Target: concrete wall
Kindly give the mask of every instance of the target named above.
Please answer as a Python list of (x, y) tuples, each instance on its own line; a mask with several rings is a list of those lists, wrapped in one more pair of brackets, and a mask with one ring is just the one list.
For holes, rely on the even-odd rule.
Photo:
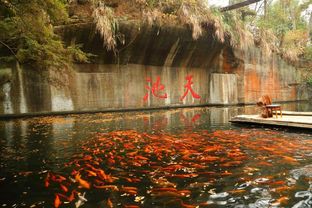
[(76, 64), (68, 85), (57, 87), (53, 85), (46, 79), (51, 73), (27, 69), (18, 65), (5, 68), (11, 78), (0, 86), (1, 96), (0, 114), (11, 114), (66, 111), (85, 111), (148, 108), (207, 105), (214, 104), (223, 105), (245, 103), (255, 103), (262, 94), (269, 94), (275, 102), (282, 101), (294, 101), (308, 98), (306, 93), (298, 87), (302, 76), (294, 67), (287, 64), (277, 56), (273, 55), (269, 57), (263, 56), (257, 48), (235, 51), (218, 43), (210, 33), (196, 41), (192, 40), (191, 31), (185, 28), (159, 28), (142, 26), (135, 24), (125, 24), (120, 28), (126, 35), (126, 45), (120, 46), (117, 57), (103, 49), (101, 40), (88, 25), (76, 28), (66, 28), (62, 30), (63, 36), (67, 42), (85, 43), (85, 50), (98, 55), (92, 64)]

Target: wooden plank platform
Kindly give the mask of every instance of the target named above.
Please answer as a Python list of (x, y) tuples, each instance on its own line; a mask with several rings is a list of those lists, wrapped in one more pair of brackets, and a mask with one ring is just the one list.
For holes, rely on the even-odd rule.
[(248, 123), (253, 124), (268, 125), (273, 126), (290, 127), (303, 128), (308, 129), (312, 129), (312, 112), (289, 112), (285, 114), (283, 110), (283, 115), (282, 119), (281, 117), (276, 118), (275, 116), (271, 118), (263, 118), (259, 115), (239, 115), (231, 119), (230, 122), (237, 123)]
[(287, 115), (300, 116), (312, 116), (312, 112), (303, 112), (289, 111), (282, 111), (283, 115)]

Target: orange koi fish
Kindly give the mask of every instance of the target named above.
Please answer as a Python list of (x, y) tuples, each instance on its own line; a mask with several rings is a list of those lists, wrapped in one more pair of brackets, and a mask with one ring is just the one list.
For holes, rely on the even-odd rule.
[(44, 185), (46, 188), (49, 187), (50, 183), (49, 182), (50, 177), (50, 173), (48, 172), (44, 182)]
[(157, 192), (151, 193), (151, 196), (158, 197), (179, 197), (177, 198), (181, 197), (185, 197), (179, 193), (175, 191), (174, 192), (172, 191), (165, 191), (163, 192)]
[(90, 183), (85, 180), (82, 179), (80, 174), (78, 173), (75, 177), (75, 179), (83, 188), (90, 189)]
[(94, 172), (89, 170), (85, 170), (88, 174), (88, 176), (92, 176), (96, 177), (98, 175)]
[(203, 156), (205, 157), (201, 157), (200, 160), (202, 162), (211, 162), (219, 160), (221, 158), (214, 156)]
[(140, 155), (137, 155), (133, 158), (136, 160), (150, 160), (148, 158)]
[(268, 184), (271, 185), (284, 185), (287, 183), (285, 181), (281, 180), (277, 181), (274, 181)]
[(179, 193), (183, 196), (190, 196), (191, 192), (190, 190), (181, 190), (177, 192)]
[(121, 191), (131, 195), (137, 195), (137, 191), (138, 191), (136, 187), (123, 187), (122, 186)]
[(294, 163), (292, 164), (296, 163), (294, 164), (298, 163), (297, 159), (287, 156), (282, 156), (284, 161), (286, 161), (290, 163)]
[(178, 178), (194, 178), (198, 176), (198, 174), (192, 173), (188, 174), (172, 174), (171, 177)]
[(111, 200), (109, 199), (111, 198), (108, 198), (107, 203), (108, 208), (113, 208), (113, 204)]
[(201, 175), (214, 175), (217, 173), (212, 171), (211, 171), (208, 171), (204, 172), (199, 172), (196, 174)]
[(223, 147), (219, 145), (212, 145), (214, 146), (209, 146), (204, 149), (204, 152), (213, 152), (221, 150)]
[(164, 168), (162, 168), (162, 170), (167, 171), (176, 171), (184, 168), (184, 166), (177, 164), (173, 164), (175, 165), (170, 165)]
[(242, 164), (242, 161), (231, 161), (224, 163), (220, 164), (221, 167), (230, 167)]
[(270, 163), (265, 161), (261, 161), (257, 163), (257, 165), (262, 166), (274, 166)]
[(68, 188), (62, 184), (60, 184), (61, 189), (65, 192), (68, 192)]
[(56, 175), (50, 174), (51, 179), (52, 181), (60, 183), (66, 180), (66, 178), (60, 175)]
[(229, 191), (229, 193), (236, 194), (246, 193), (245, 192), (247, 191), (244, 189), (235, 189), (237, 190), (233, 190)]
[(61, 201), (58, 194), (55, 194), (54, 207), (57, 208), (61, 205)]
[(165, 187), (161, 188), (154, 188), (150, 191), (153, 192), (158, 192), (167, 191), (175, 192), (179, 191), (175, 188), (168, 187)]
[(282, 192), (292, 189), (288, 186), (280, 186), (282, 187), (273, 188), (272, 191), (275, 192), (279, 193)]
[(274, 206), (278, 206), (284, 204), (288, 202), (289, 198), (285, 196), (284, 196), (280, 198), (275, 201), (272, 205)]
[(83, 159), (84, 160), (92, 160), (92, 156), (88, 155), (85, 155)]
[(132, 157), (138, 154), (138, 151), (133, 151), (135, 152), (131, 152), (127, 153), (128, 158), (129, 157)]
[(226, 172), (223, 172), (219, 175), (224, 176), (228, 176), (232, 175), (232, 173), (228, 171), (224, 171)]
[(135, 205), (124, 205), (124, 208), (141, 208), (139, 206)]
[(141, 179), (137, 178), (130, 178), (124, 177), (125, 180), (131, 183), (136, 183), (141, 182)]
[(77, 191), (73, 190), (71, 193), (71, 194), (68, 198), (69, 203), (70, 202), (74, 200), (75, 198), (75, 194), (77, 194)]
[(119, 191), (118, 187), (115, 185), (102, 185), (100, 186), (96, 185), (92, 185), (96, 188), (101, 189), (111, 189), (115, 191)]
[(181, 202), (181, 207), (186, 208), (195, 208), (199, 206), (194, 205), (186, 204), (182, 201)]

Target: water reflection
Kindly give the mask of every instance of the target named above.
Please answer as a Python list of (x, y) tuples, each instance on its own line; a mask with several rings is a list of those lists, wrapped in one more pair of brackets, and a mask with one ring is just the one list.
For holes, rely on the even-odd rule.
[[(260, 129), (239, 128), (228, 123), (230, 118), (238, 114), (258, 112), (253, 106), (243, 107), (178, 109), (162, 111), (85, 115), (72, 115), (60, 117), (46, 117), (5, 121), (0, 122), (0, 168), (0, 205), (10, 207), (16, 206), (23, 207), (53, 207), (58, 196), (62, 207), (73, 207), (82, 205), (82, 207), (121, 207), (125, 206), (142, 207), (267, 207), (271, 206), (302, 207), (309, 206), (311, 189), (312, 136), (308, 134), (301, 134)], [(284, 109), (293, 110), (297, 108), (309, 110), (309, 105), (284, 104)]]

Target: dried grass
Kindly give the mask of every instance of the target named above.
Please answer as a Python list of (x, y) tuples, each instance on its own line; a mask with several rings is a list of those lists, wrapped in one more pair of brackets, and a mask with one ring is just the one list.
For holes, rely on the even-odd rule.
[(272, 52), (276, 52), (279, 53), (280, 51), (278, 47), (278, 39), (275, 35), (273, 31), (268, 29), (259, 29), (255, 30), (255, 38), (257, 43), (261, 50), (263, 54), (264, 55), (268, 57), (272, 55)]
[(96, 29), (100, 34), (102, 36), (103, 42), (103, 46), (105, 46), (110, 52), (110, 50), (115, 51), (117, 42), (116, 41), (116, 37), (117, 21), (115, 20), (114, 11), (110, 8), (109, 8), (104, 5), (99, 5), (96, 9), (95, 7), (93, 14), (94, 22), (96, 25)]
[[(233, 47), (242, 49), (250, 46), (254, 44), (254, 39), (252, 33), (246, 29), (245, 24), (240, 19), (239, 15), (230, 14), (226, 14), (215, 11), (211, 10), (208, 6), (207, 1), (203, 0), (156, 0), (128, 0), (126, 3), (120, 0), (120, 4), (136, 5), (139, 14), (141, 11), (141, 17), (146, 24), (163, 26), (163, 24), (170, 25), (188, 25), (192, 31), (192, 38), (195, 40), (199, 38), (207, 32), (210, 33), (213, 26), (215, 38), (222, 43), (228, 43)], [(114, 11), (110, 8), (103, 6), (96, 7), (93, 13), (94, 21), (96, 24), (97, 31), (101, 34), (105, 47), (109, 50), (113, 50), (116, 48), (118, 35), (116, 35), (116, 27), (117, 23), (115, 17)], [(268, 45), (264, 44), (262, 45), (266, 46)]]
[(284, 37), (282, 49), (282, 56), (287, 60), (291, 62), (293, 62), (298, 61), (300, 56), (304, 54), (305, 50), (305, 48), (309, 40), (309, 35), (307, 31), (303, 30), (291, 30), (286, 33)]

